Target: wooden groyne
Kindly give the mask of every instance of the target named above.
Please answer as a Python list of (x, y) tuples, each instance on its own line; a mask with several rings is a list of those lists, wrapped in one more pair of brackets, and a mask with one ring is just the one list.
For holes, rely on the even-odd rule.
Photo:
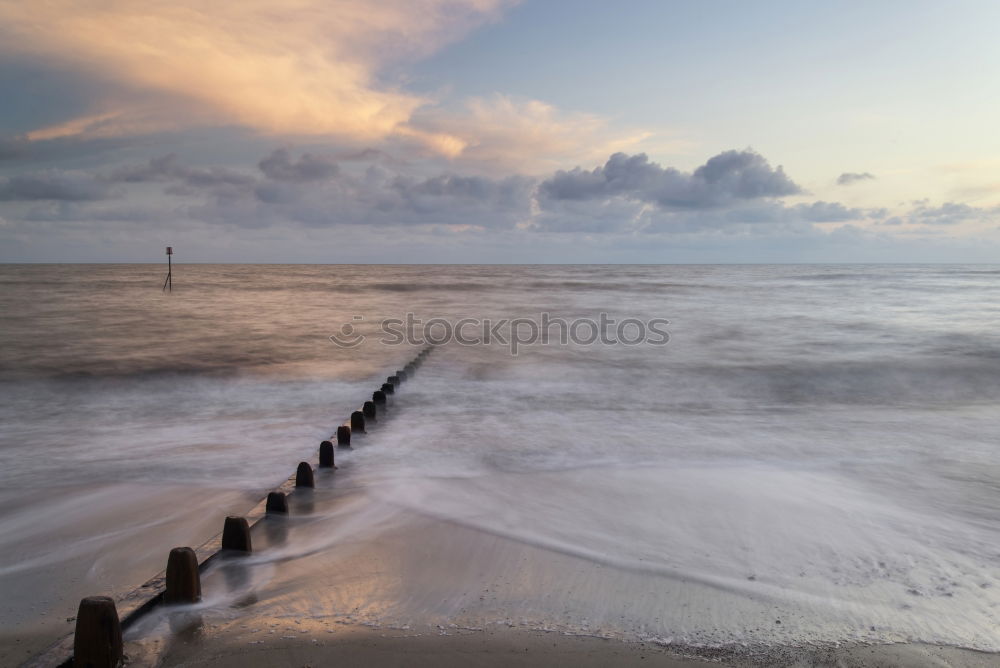
[[(294, 494), (296, 489), (315, 487), (313, 462), (303, 461), (298, 464), (295, 472), (278, 487), (270, 491), (245, 516), (230, 516), (225, 519), (223, 530), (198, 547), (176, 547), (169, 551), (166, 568), (148, 581), (115, 600), (106, 596), (92, 596), (81, 599), (74, 633), (58, 640), (44, 652), (21, 665), (26, 668), (58, 667), (117, 668), (124, 660), (122, 634), (157, 606), (194, 604), (201, 600), (201, 574), (211, 565), (224, 556), (248, 555), (252, 553), (251, 530), (269, 515), (289, 513), (288, 497)], [(364, 434), (388, 408), (387, 395), (395, 395), (402, 383), (412, 376), (433, 349), (429, 347), (423, 349), (404, 367), (388, 377), (378, 390), (328, 438), (320, 443), (317, 467), (336, 469), (333, 441), (341, 448), (351, 448), (352, 435)]]

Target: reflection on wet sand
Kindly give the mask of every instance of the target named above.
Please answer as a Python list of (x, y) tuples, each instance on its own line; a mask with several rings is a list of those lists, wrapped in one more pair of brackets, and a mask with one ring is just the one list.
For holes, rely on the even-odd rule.
[(286, 542), (288, 535), (288, 517), (281, 515), (276, 515), (272, 514), (264, 518), (259, 525), (259, 532), (262, 533), (264, 539), (262, 547), (279, 546)]
[(228, 594), (234, 599), (232, 606), (236, 608), (241, 608), (250, 606), (257, 602), (257, 597), (253, 587), (251, 568), (246, 562), (246, 557), (224, 557), (218, 568), (224, 578)]
[[(483, 665), (506, 665), (512, 646), (531, 648), (538, 665), (558, 665), (574, 655), (582, 665), (630, 664), (650, 657), (663, 666), (702, 665), (698, 660), (681, 658), (668, 647), (687, 653), (706, 653), (738, 664), (746, 659), (765, 660), (781, 646), (743, 648), (744, 656), (704, 648), (696, 630), (705, 615), (713, 614), (721, 627), (749, 633), (746, 622), (766, 613), (781, 619), (790, 639), (784, 652), (802, 630), (794, 612), (765, 597), (742, 601), (703, 584), (629, 571), (435, 518), (354, 492), (332, 493), (330, 489), (317, 489), (310, 500), (315, 512), (309, 517), (270, 518), (255, 527), (254, 543), (262, 546), (253, 556), (222, 561), (205, 573), (205, 600), (196, 612), (168, 614), (169, 622), (131, 639), (126, 651), (143, 665), (205, 665), (222, 660), (223, 665), (288, 665), (297, 661), (322, 663), (332, 656), (379, 661), (394, 653), (418, 652), (410, 665), (452, 665), (468, 652), (485, 652)], [(985, 666), (982, 654), (956, 652), (949, 660), (955, 666)], [(828, 631), (832, 638), (842, 633), (847, 620), (832, 619)], [(683, 637), (661, 636), (664, 628), (693, 629)], [(910, 665), (932, 665), (931, 658), (921, 656), (909, 658)], [(598, 639), (636, 640), (633, 646)], [(280, 541), (264, 537), (278, 531)]]

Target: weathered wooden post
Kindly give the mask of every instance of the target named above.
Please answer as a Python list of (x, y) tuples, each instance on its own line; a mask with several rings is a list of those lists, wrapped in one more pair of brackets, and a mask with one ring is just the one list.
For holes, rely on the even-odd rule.
[(170, 550), (166, 572), (166, 587), (164, 597), (165, 602), (169, 604), (195, 603), (201, 599), (201, 586), (197, 558), (193, 549), (189, 547), (180, 547)]
[(245, 517), (227, 516), (225, 521), (222, 539), (222, 549), (248, 554), (252, 552), (252, 547), (249, 524)]
[(365, 433), (365, 417), (363, 411), (353, 411), (350, 417), (350, 428), (352, 433)]
[(385, 406), (387, 401), (386, 394), (383, 390), (378, 390), (374, 392), (373, 391), (372, 400), (376, 405), (380, 405)]
[(350, 447), (351, 443), (351, 429), (346, 425), (339, 425), (337, 431), (337, 438), (338, 446), (343, 447)]
[(266, 514), (288, 514), (288, 506), (286, 494), (283, 492), (277, 491), (273, 491), (268, 494), (266, 502)]
[(295, 484), (296, 487), (301, 487), (314, 488), (314, 474), (312, 468), (308, 462), (300, 462), (297, 468)]
[(319, 458), (319, 466), (325, 468), (336, 468), (334, 464), (334, 450), (333, 445), (329, 440), (325, 440), (320, 443)]
[(368, 421), (375, 421), (377, 412), (376, 407), (374, 401), (367, 401), (363, 403), (362, 411), (367, 422)]
[(120, 621), (114, 601), (108, 596), (94, 596), (82, 599), (79, 604), (74, 636), (73, 661), (72, 665), (76, 668), (118, 668), (123, 662), (123, 642)]

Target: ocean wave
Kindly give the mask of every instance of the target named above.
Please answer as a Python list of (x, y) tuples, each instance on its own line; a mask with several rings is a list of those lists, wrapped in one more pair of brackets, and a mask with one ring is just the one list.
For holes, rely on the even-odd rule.
[(707, 365), (688, 370), (705, 384), (711, 384), (722, 390), (723, 394), (750, 399), (762, 404), (771, 403), (783, 405), (824, 404), (871, 405), (974, 403), (991, 402), (1000, 399), (1000, 355), (974, 362), (960, 363), (950, 359), (913, 362), (909, 359), (757, 365)]

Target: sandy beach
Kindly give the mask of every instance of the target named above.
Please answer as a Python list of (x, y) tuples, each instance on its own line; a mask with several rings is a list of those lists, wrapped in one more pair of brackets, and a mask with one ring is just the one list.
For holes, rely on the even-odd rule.
[(555, 667), (658, 666), (665, 668), (695, 668), (701, 666), (875, 668), (901, 667), (914, 668), (987, 668), (996, 665), (996, 655), (946, 647), (908, 644), (830, 648), (771, 648), (767, 653), (718, 649), (674, 648), (653, 643), (502, 628), (483, 630), (451, 629), (423, 634), (345, 625), (331, 630), (306, 624), (280, 625), (282, 637), (260, 640), (254, 633), (224, 625), (163, 643), (131, 647), (133, 661), (140, 665), (178, 666), (263, 667), (343, 665), (362, 665), (390, 668), (413, 666), (421, 668), (446, 667), (551, 666)]
[[(702, 583), (666, 578), (654, 578), (403, 509), (389, 512), (361, 492), (337, 486), (338, 473), (321, 472), (316, 490), (293, 493), (290, 517), (268, 517), (254, 528), (255, 556), (226, 558), (203, 576), (204, 601), (199, 605), (157, 609), (125, 635), (130, 665), (185, 666), (315, 666), (333, 664), (384, 666), (550, 666), (655, 665), (676, 667), (718, 664), (738, 666), (996, 666), (997, 655), (949, 647), (907, 643), (881, 644), (829, 642), (800, 643), (795, 612), (761, 596), (742, 610), (726, 610), (734, 601)], [(655, 619), (696, 619), (711, 615), (738, 632), (737, 618), (758, 619), (768, 609), (775, 625), (788, 627), (787, 642), (722, 644), (700, 642), (696, 629), (682, 637), (657, 636)]]
[[(362, 665), (390, 668), (402, 667), (519, 666), (589, 667), (610, 666), (661, 666), (665, 668), (690, 668), (715, 665), (747, 667), (766, 666), (860, 668), (988, 668), (996, 665), (996, 655), (945, 647), (920, 645), (864, 646), (825, 649), (775, 648), (764, 654), (738, 653), (722, 650), (675, 649), (649, 643), (511, 630), (451, 632), (448, 637), (426, 636), (422, 637), (353, 627), (338, 629), (336, 639), (325, 633), (311, 633), (297, 627), (299, 634), (282, 639), (254, 641), (251, 635), (230, 630), (201, 638), (173, 642), (160, 656), (161, 666), (277, 667), (282, 666)], [(144, 648), (134, 650), (140, 665), (150, 657)]]

